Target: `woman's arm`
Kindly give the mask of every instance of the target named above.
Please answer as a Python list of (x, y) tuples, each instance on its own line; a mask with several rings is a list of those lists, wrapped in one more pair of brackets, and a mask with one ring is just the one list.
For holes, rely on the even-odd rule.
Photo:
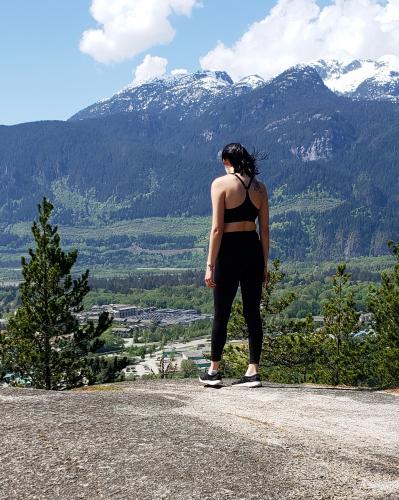
[(219, 177), (212, 182), (211, 187), (212, 213), (212, 227), (210, 232), (209, 247), (207, 262), (207, 267), (209, 264), (214, 266), (220, 247), (224, 226), (224, 210), (225, 192), (221, 185)]
[(269, 203), (267, 190), (265, 185), (262, 183), (264, 194), (259, 210), (258, 216), (259, 226), (260, 239), (262, 246), (264, 258), (264, 263), (265, 273), (267, 270), (268, 259), (269, 251)]

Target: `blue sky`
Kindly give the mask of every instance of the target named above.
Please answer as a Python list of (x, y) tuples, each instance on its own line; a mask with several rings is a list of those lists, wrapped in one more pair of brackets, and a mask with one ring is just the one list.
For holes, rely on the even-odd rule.
[[(110, 96), (133, 79), (132, 71), (141, 62), (142, 54), (130, 60), (107, 65), (97, 62), (79, 50), (79, 41), (84, 30), (96, 26), (96, 22), (91, 16), (89, 10), (91, 0), (2, 0), (2, 14), (0, 18), (0, 36), (2, 75), (0, 82), (0, 124), (10, 124), (49, 119), (65, 120), (78, 110), (102, 98)], [(200, 69), (198, 60), (200, 56), (210, 50), (218, 39), (231, 43), (244, 31), (248, 24), (264, 16), (272, 2), (261, 0), (251, 0), (251, 8), (245, 7), (246, 1), (236, 0), (207, 0), (203, 8), (196, 9), (191, 18), (176, 15), (173, 25), (176, 30), (175, 39), (168, 45), (159, 45), (148, 52), (167, 58), (174, 67), (183, 67), (191, 71)]]
[[(9, 125), (25, 122), (51, 119), (64, 120), (79, 110), (102, 98), (110, 96), (135, 78), (135, 70), (143, 61), (146, 54), (160, 59), (154, 62), (167, 60), (167, 72), (181, 67), (190, 72), (200, 69), (226, 69), (235, 81), (246, 74), (257, 73), (264, 77), (271, 76), (291, 64), (326, 55), (331, 56), (332, 36), (354, 39), (346, 24), (337, 22), (344, 14), (337, 7), (330, 13), (331, 25), (326, 26), (320, 15), (329, 2), (310, 0), (160, 0), (177, 4), (202, 3), (190, 10), (189, 16), (174, 9), (166, 19), (176, 32), (167, 43), (153, 42), (151, 27), (142, 35), (150, 40), (142, 51), (138, 34), (121, 42), (117, 32), (115, 61), (103, 61), (107, 41), (89, 40), (87, 52), (81, 51), (79, 44), (85, 30), (101, 30), (104, 26), (93, 17), (89, 7), (96, 2), (99, 10), (111, 22), (113, 13), (108, 11), (114, 0), (2, 0), (2, 14), (0, 20), (0, 37), (2, 76), (0, 83), (0, 124)], [(369, 49), (361, 38), (358, 43), (343, 44), (337, 48), (337, 57), (365, 56), (377, 57), (385, 52), (385, 45)], [(380, 25), (369, 18), (367, 30), (376, 28), (376, 42)], [(387, 47), (387, 52), (393, 52), (397, 41), (392, 34), (392, 47)], [(133, 46), (138, 47), (134, 55), (125, 54)], [(345, 0), (352, 8), (360, 0)], [(122, 0), (128, 4), (144, 0)], [(365, 0), (372, 7), (376, 0)], [(270, 9), (275, 7), (274, 15), (270, 17)], [(243, 42), (236, 45), (244, 34)], [(267, 22), (259, 24), (265, 17)]]

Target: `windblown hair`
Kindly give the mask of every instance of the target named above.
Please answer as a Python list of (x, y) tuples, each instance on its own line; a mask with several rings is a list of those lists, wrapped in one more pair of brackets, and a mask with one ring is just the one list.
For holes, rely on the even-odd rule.
[(221, 154), (222, 160), (226, 159), (230, 161), (234, 168), (234, 173), (240, 173), (252, 177), (260, 173), (257, 167), (258, 161), (266, 158), (266, 155), (254, 150), (252, 154), (248, 153), (247, 149), (241, 143), (230, 143), (225, 146)]

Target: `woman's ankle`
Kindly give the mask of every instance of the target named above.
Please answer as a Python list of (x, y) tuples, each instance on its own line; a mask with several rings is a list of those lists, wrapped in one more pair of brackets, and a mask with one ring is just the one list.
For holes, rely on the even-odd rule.
[(245, 376), (249, 376), (254, 375), (258, 373), (258, 366), (255, 364), (250, 364), (247, 369)]

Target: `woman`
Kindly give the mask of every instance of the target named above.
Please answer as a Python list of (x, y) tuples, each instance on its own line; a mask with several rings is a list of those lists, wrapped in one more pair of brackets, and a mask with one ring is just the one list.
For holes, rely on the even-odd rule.
[[(256, 154), (251, 155), (240, 143), (230, 143), (223, 149), (221, 157), (227, 174), (217, 178), (211, 184), (211, 195), (213, 211), (205, 282), (208, 287), (213, 288), (214, 298), (214, 316), (211, 343), (211, 363), (209, 369), (200, 375), (199, 380), (206, 385), (222, 385), (222, 379), (219, 366), (223, 350), (227, 337), (227, 327), (233, 301), (240, 283), (244, 316), (248, 329), (249, 353), (249, 363), (246, 374), (231, 384), (247, 387), (262, 386), (258, 370), (263, 338), (263, 332), (260, 311), (262, 284), (266, 284), (269, 247), (269, 209), (267, 189), (263, 183), (254, 178), (258, 173)], [(259, 236), (256, 230), (256, 217), (259, 223)]]

